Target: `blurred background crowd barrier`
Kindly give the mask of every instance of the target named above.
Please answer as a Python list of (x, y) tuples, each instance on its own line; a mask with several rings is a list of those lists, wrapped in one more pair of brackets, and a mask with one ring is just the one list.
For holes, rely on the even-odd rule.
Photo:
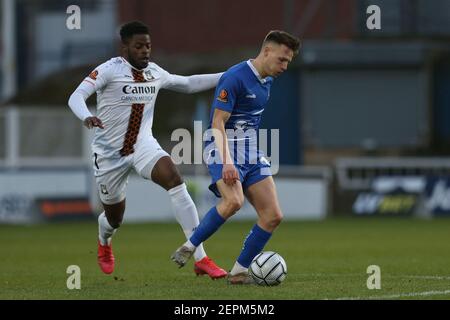
[[(70, 111), (67, 101), (72, 91), (93, 68), (111, 57), (119, 55), (118, 29), (122, 23), (137, 19), (149, 24), (152, 40), (152, 60), (170, 72), (184, 75), (222, 71), (243, 60), (255, 57), (267, 32), (275, 28), (288, 31), (302, 38), (302, 50), (288, 70), (274, 84), (269, 105), (263, 116), (262, 128), (280, 129), (280, 171), (275, 177), (283, 210), (287, 219), (320, 219), (336, 215), (373, 216), (411, 216), (428, 217), (450, 215), (450, 1), (446, 0), (286, 0), (261, 3), (255, 0), (242, 1), (202, 0), (195, 1), (117, 0), (106, 1), (0, 0), (0, 222), (24, 223), (74, 218), (91, 218), (101, 210), (92, 178), (90, 147), (92, 135)], [(171, 133), (178, 128), (193, 130), (194, 120), (208, 122), (212, 91), (191, 95), (162, 91), (156, 104), (153, 134), (169, 153), (175, 142), (171, 141)], [(173, 220), (170, 203), (162, 189), (132, 175), (129, 183), (126, 219), (130, 221)], [(181, 165), (180, 169), (202, 215), (215, 200), (206, 187), (209, 179), (204, 165)], [(70, 30), (66, 26), (69, 5), (78, 5), (81, 11), (81, 29)], [(381, 30), (369, 30), (366, 24), (370, 4), (380, 6)], [(252, 216), (252, 210), (247, 204), (238, 220)], [(95, 97), (91, 97), (87, 104), (95, 111)]]

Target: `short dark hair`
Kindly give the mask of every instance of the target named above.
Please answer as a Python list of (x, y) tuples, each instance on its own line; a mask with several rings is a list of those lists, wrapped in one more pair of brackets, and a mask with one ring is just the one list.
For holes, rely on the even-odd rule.
[(122, 25), (120, 29), (120, 36), (123, 43), (126, 43), (133, 35), (138, 34), (150, 34), (149, 31), (148, 26), (143, 23), (139, 21), (133, 21)]
[(294, 51), (294, 56), (298, 54), (300, 46), (300, 39), (284, 31), (276, 30), (271, 30), (266, 36), (263, 42), (263, 45), (267, 43), (268, 42), (272, 42), (285, 45), (289, 48)]

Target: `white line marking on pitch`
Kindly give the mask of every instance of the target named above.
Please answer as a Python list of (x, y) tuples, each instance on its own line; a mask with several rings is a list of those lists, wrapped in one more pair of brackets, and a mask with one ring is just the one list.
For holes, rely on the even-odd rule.
[(403, 276), (399, 275), (401, 276), (393, 276), (396, 277), (400, 277), (409, 278), (418, 279), (435, 280), (450, 280), (450, 276), (429, 276), (423, 275), (425, 276), (413, 275), (407, 275)]
[[(382, 276), (385, 278), (409, 278), (413, 279), (434, 280), (450, 280), (450, 276), (425, 275), (386, 275), (386, 274)], [(331, 274), (323, 273), (317, 273), (305, 274), (298, 273), (294, 274), (291, 275), (293, 275), (303, 277), (359, 277), (363, 278), (367, 276), (364, 274), (358, 274), (354, 273), (348, 274), (335, 274), (329, 273)]]
[(450, 290), (445, 290), (443, 291), (430, 291), (424, 292), (406, 293), (387, 295), (381, 296), (359, 297), (346, 297), (338, 298), (335, 300), (367, 300), (388, 299), (393, 299), (405, 297), (429, 296), (438, 295), (445, 295), (450, 294)]

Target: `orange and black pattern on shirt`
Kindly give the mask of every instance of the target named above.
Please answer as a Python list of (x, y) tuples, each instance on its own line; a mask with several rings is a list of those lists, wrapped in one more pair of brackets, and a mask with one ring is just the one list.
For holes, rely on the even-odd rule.
[[(134, 153), (134, 148), (140, 128), (144, 109), (145, 104), (132, 104), (128, 127), (126, 132), (123, 146), (120, 152), (121, 156), (127, 156)], [(133, 77), (135, 82), (145, 82), (145, 79), (143, 75), (143, 71), (140, 71), (133, 69), (132, 70)]]

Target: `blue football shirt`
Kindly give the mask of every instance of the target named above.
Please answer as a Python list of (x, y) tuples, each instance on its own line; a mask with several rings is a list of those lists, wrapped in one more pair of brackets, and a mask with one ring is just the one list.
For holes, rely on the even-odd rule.
[[(271, 77), (262, 78), (250, 60), (235, 65), (225, 72), (220, 79), (215, 91), (214, 98), (210, 114), (209, 129), (211, 129), (214, 112), (218, 109), (231, 113), (230, 117), (225, 124), (225, 128), (229, 142), (231, 155), (235, 160), (245, 157), (245, 161), (254, 161), (253, 156), (249, 155), (249, 150), (257, 149), (257, 136), (262, 115), (270, 96), (270, 89), (274, 79)], [(214, 149), (209, 140), (213, 140), (210, 133), (206, 137), (205, 150), (209, 152)], [(242, 140), (245, 141), (245, 150), (243, 147)], [(260, 155), (259, 150), (256, 156)]]

